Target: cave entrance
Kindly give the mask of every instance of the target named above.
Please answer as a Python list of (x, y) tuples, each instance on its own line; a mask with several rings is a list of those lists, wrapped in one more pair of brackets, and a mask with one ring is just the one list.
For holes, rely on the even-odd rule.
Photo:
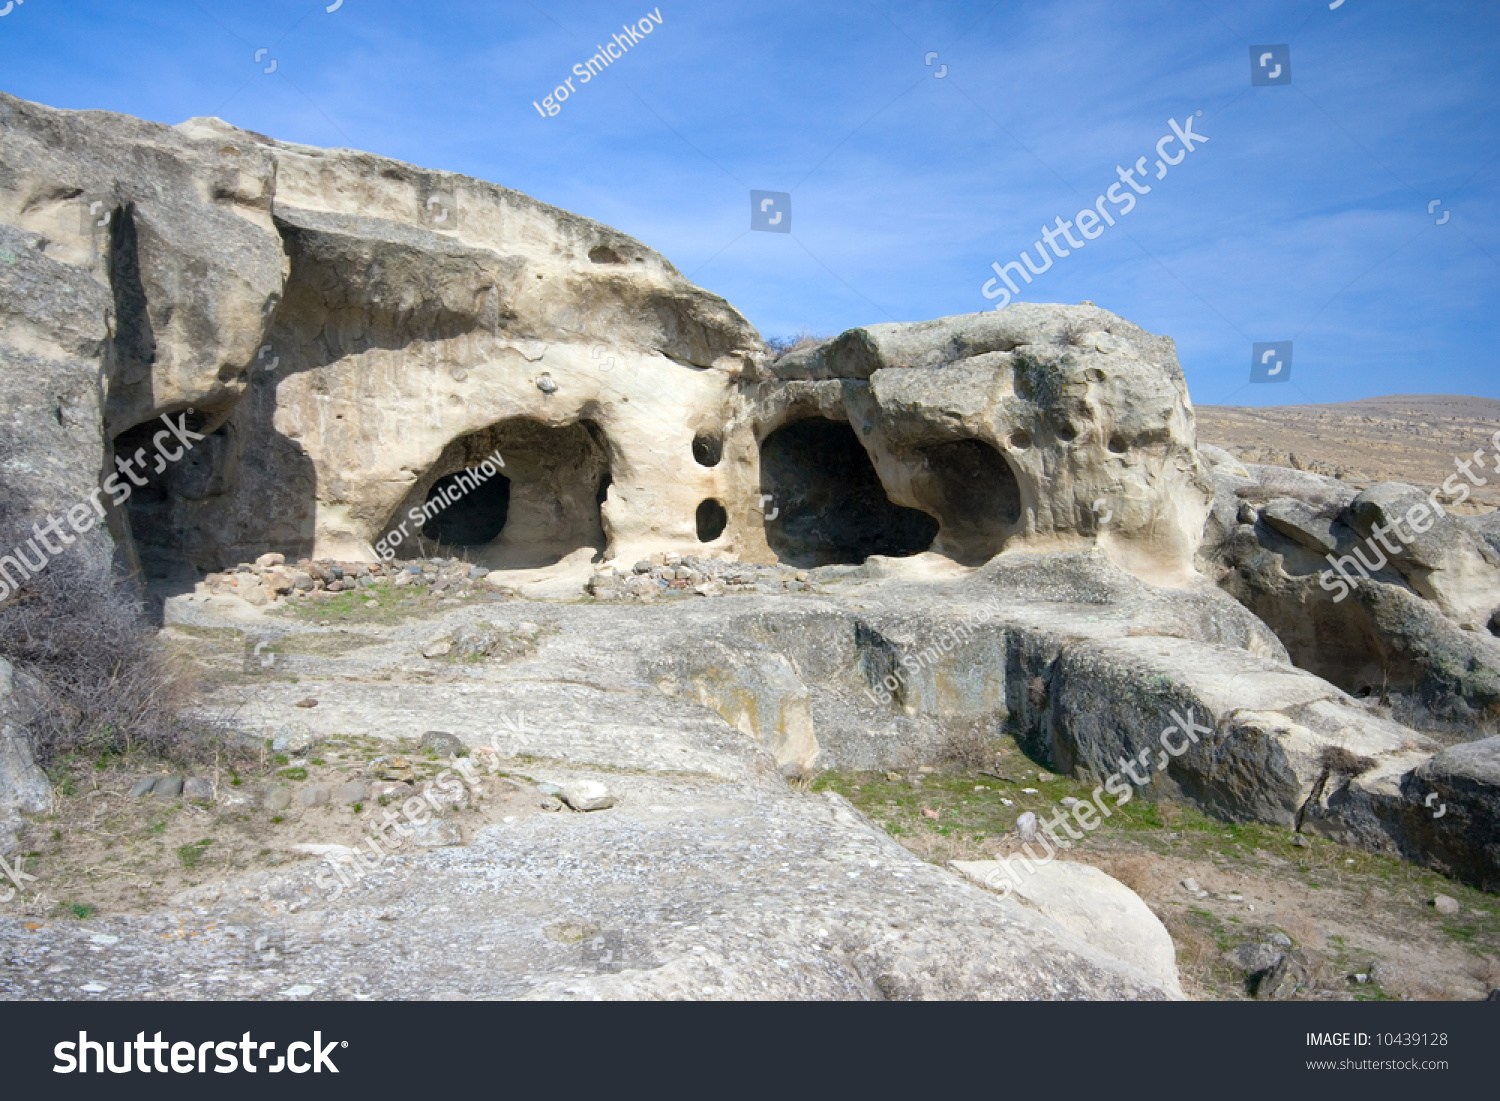
[(925, 512), (896, 505), (888, 497), (871, 460), (849, 424), (816, 417), (790, 423), (770, 433), (760, 445), (761, 488), (765, 509), (765, 531), (769, 546), (783, 563), (805, 567), (837, 563), (859, 564), (872, 554), (906, 557), (927, 550), (937, 532), (939, 523)]
[(439, 478), (428, 491), (423, 511), (438, 508), (424, 524), (424, 532), (439, 543), (454, 546), (475, 546), (489, 543), (501, 534), (508, 516), (511, 481), (497, 470), (488, 475), (482, 467), (478, 472), (453, 473)]
[[(159, 417), (131, 427), (113, 438), (110, 466), (102, 478), (129, 492), (122, 509), (128, 530), (114, 534), (125, 549), (125, 566), (149, 583), (180, 586), (198, 581), (201, 573), (221, 568), (223, 534), (202, 523), (201, 509), (231, 489), (238, 453), (233, 428), (225, 423), (187, 449), (165, 429)], [(204, 433), (206, 416), (201, 413), (172, 415), (194, 433)]]
[(1022, 502), (1019, 484), (1007, 460), (992, 446), (976, 438), (944, 442), (924, 448), (921, 453), (931, 494), (942, 520), (942, 551), (965, 565), (981, 565), (999, 553), (1022, 519)]
[(585, 546), (601, 553), (607, 543), (601, 511), (611, 476), (604, 433), (590, 421), (556, 427), (518, 417), (451, 441), (392, 516), (376, 548), (389, 550), (397, 557), (458, 556), (493, 569), (525, 569), (549, 566)]

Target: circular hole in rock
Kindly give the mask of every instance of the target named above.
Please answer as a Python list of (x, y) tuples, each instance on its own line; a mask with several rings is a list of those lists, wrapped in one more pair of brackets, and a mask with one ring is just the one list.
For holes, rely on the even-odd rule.
[(1106, 377), (1104, 372), (1097, 368), (1088, 368), (1085, 372), (1085, 377), (1087, 381), (1094, 383), (1102, 383)]
[(701, 434), (694, 437), (692, 444), (692, 453), (695, 460), (699, 465), (706, 467), (714, 467), (719, 463), (722, 457), (722, 441), (716, 437)]
[(1023, 450), (1027, 449), (1031, 446), (1032, 442), (1030, 434), (1022, 429), (1011, 434), (1008, 441), (1008, 445), (1013, 448), (1019, 450)]
[(1500, 609), (1497, 609), (1490, 620), (1488, 626), (1489, 632), (1500, 638)]
[(1118, 454), (1126, 453), (1127, 447), (1125, 440), (1120, 435), (1112, 435), (1108, 442), (1108, 450), (1113, 453)]
[(602, 245), (592, 248), (588, 255), (591, 262), (598, 264), (623, 264), (624, 260), (615, 250), (607, 246)]
[(697, 535), (700, 542), (707, 543), (719, 537), (727, 526), (727, 513), (723, 505), (715, 499), (706, 499), (697, 507), (696, 518)]
[(1070, 443), (1077, 438), (1078, 433), (1071, 424), (1064, 423), (1057, 430), (1057, 436), (1060, 441), (1066, 443)]

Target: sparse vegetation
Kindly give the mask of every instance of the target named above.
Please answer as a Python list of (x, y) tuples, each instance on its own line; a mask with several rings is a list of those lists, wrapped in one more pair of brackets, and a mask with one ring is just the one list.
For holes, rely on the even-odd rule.
[[(95, 757), (140, 752), (170, 760), (203, 760), (223, 751), (222, 730), (194, 715), (192, 707), (198, 695), (192, 676), (160, 646), (131, 583), (112, 574), (108, 566), (95, 565), (82, 549), (58, 555), (30, 577), (0, 607), (0, 655), (34, 678), (39, 687), (29, 702), (35, 711), (28, 730), (34, 756), (43, 768), (73, 753)], [(13, 500), (0, 502), (0, 546), (15, 547), (29, 539), (28, 525)]]

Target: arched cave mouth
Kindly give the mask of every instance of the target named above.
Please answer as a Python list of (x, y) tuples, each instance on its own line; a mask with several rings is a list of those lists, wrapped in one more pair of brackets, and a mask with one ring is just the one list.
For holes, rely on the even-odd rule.
[(849, 424), (816, 417), (793, 422), (771, 432), (760, 445), (761, 481), (767, 543), (781, 561), (804, 568), (837, 563), (860, 564), (872, 554), (900, 557), (921, 553), (931, 545), (939, 523), (926, 513), (891, 502), (869, 457)]
[(983, 441), (971, 438), (932, 445), (921, 451), (931, 491), (943, 520), (943, 550), (965, 565), (979, 565), (998, 554), (1022, 520), (1022, 498), (1018, 480), (1005, 456)]
[[(375, 547), (397, 557), (458, 556), (492, 569), (526, 569), (550, 566), (585, 546), (601, 553), (607, 544), (601, 513), (610, 480), (609, 453), (603, 431), (590, 420), (556, 427), (525, 418), (513, 418), (451, 441), (393, 514)], [(485, 462), (496, 472), (487, 475)]]

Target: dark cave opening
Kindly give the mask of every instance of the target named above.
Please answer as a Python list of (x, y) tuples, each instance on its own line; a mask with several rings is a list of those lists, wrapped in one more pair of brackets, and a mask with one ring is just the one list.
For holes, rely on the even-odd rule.
[(859, 564), (871, 555), (905, 557), (927, 550), (938, 530), (938, 522), (925, 512), (896, 505), (890, 500), (869, 457), (849, 424), (816, 417), (790, 423), (770, 433), (760, 445), (761, 491), (764, 499), (766, 540), (777, 557), (788, 564), (807, 567), (837, 563)]
[(545, 567), (586, 546), (601, 552), (607, 544), (601, 514), (611, 480), (607, 441), (598, 426), (588, 420), (555, 427), (525, 418), (513, 418), (453, 440), (393, 514), (377, 546), (402, 557), (436, 553), (471, 553), (475, 562), (492, 568), (524, 569)]
[(711, 542), (722, 534), (728, 522), (727, 512), (721, 502), (713, 499), (707, 499), (700, 503), (696, 511), (696, 527), (698, 540), (704, 543)]
[(943, 521), (944, 549), (966, 565), (978, 565), (998, 554), (1022, 518), (1022, 501), (1019, 483), (1009, 463), (995, 448), (980, 440), (974, 438), (944, 442), (925, 448), (922, 453), (929, 477), (934, 481)]
[(472, 546), (486, 544), (500, 535), (508, 517), (511, 482), (498, 471), (488, 477), (481, 468), (446, 475), (435, 481), (425, 497), (424, 513), (435, 509), (422, 527), (428, 537), (448, 546)]

